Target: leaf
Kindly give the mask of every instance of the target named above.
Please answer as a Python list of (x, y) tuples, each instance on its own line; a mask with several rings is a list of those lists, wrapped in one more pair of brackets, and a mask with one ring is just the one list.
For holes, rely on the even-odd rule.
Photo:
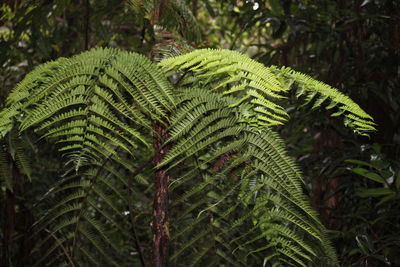
[(353, 172), (371, 180), (384, 184), (385, 184), (385, 180), (379, 175), (373, 172), (368, 171), (367, 169), (361, 168), (353, 168), (352, 170)]
[(392, 191), (392, 194), (388, 195), (384, 197), (378, 202), (376, 206), (378, 207), (379, 206), (387, 202), (388, 201), (392, 200), (396, 198), (396, 193)]
[(357, 244), (361, 250), (365, 255), (369, 255), (372, 250), (372, 245), (370, 241), (366, 235), (362, 235), (360, 236), (356, 236), (356, 240)]
[(346, 163), (350, 163), (360, 165), (366, 166), (377, 169), (377, 167), (370, 163), (364, 161), (352, 159), (345, 160)]
[(356, 248), (354, 249), (353, 249), (347, 254), (350, 256), (360, 253), (360, 249)]
[(339, 111), (332, 114), (331, 115), (332, 117), (336, 117), (341, 115), (346, 111), (342, 110), (339, 110)]
[(365, 6), (371, 2), (373, 1), (371, 0), (364, 0), (362, 4), (361, 3), (360, 7), (364, 7)]
[(390, 189), (388, 188), (372, 188), (370, 189), (364, 189), (364, 190), (357, 193), (356, 192), (356, 196), (363, 197), (376, 197), (388, 195), (395, 193)]
[(205, 4), (206, 8), (210, 15), (214, 18), (216, 17), (216, 15), (213, 8), (210, 4), (208, 0), (204, 0), (203, 3)]

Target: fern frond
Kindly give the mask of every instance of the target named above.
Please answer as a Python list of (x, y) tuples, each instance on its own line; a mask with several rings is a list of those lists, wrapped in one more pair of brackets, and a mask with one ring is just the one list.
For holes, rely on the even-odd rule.
[(286, 84), (290, 88), (297, 88), (296, 96), (299, 97), (305, 95), (305, 104), (313, 103), (312, 110), (321, 107), (323, 103), (330, 103), (326, 107), (327, 110), (336, 107), (338, 111), (332, 114), (331, 116), (336, 116), (343, 115), (345, 118), (345, 125), (351, 128), (359, 134), (366, 135), (370, 132), (375, 131), (375, 124), (371, 116), (369, 115), (347, 96), (336, 89), (326, 84), (316, 80), (305, 74), (295, 71), (290, 68), (286, 67), (279, 68), (275, 66), (270, 67), (271, 71), (281, 78), (282, 83)]
[[(35, 251), (41, 251), (54, 241), (52, 236), (57, 236), (62, 242), (62, 248), (59, 243), (53, 247), (36, 262), (40, 264), (48, 261), (58, 253), (62, 253), (66, 249), (75, 262), (93, 262), (93, 258), (101, 266), (121, 266), (118, 262), (123, 256), (128, 257), (126, 250), (118, 243), (122, 235), (126, 241), (132, 238), (128, 233), (129, 219), (122, 214), (126, 204), (127, 193), (125, 187), (127, 177), (123, 176), (123, 182), (106, 169), (103, 162), (97, 168), (81, 169), (81, 173), (72, 177), (57, 185), (48, 197), (59, 199), (58, 203), (52, 205), (52, 209), (45, 213), (35, 225), (37, 235), (44, 237), (38, 242)], [(43, 235), (44, 229), (51, 229), (51, 235)], [(67, 261), (65, 255), (58, 258), (60, 262)], [(62, 240), (63, 235), (69, 237)], [(82, 251), (81, 247), (85, 247), (85, 251)]]
[(166, 59), (160, 62), (161, 66), (166, 67), (167, 71), (175, 69), (175, 70), (190, 71), (195, 74), (195, 79), (194, 84), (202, 87), (205, 86), (220, 93), (233, 96), (236, 102), (228, 104), (233, 107), (248, 103), (249, 110), (242, 110), (243, 120), (250, 122), (254, 120), (256, 124), (263, 125), (272, 125), (281, 124), (286, 121), (288, 116), (282, 107), (274, 102), (278, 99), (283, 98), (286, 89), (272, 72), (261, 64), (237, 52), (226, 50), (201, 49), (181, 56)]
[[(149, 145), (148, 129), (146, 138), (141, 127), (151, 128), (151, 120), (158, 120), (163, 122), (167, 120), (166, 114), (173, 109), (175, 100), (172, 95), (172, 87), (160, 70), (147, 59), (140, 55), (113, 49), (97, 48), (68, 59), (60, 59), (54, 62), (45, 64), (29, 74), (16, 88), (10, 95), (7, 101), (9, 105), (1, 115), (5, 123), (0, 126), (3, 135), (16, 124), (22, 132), (33, 126), (44, 137), (56, 140), (60, 150), (68, 154), (77, 156), (76, 162), (81, 162), (80, 158), (85, 158), (95, 162), (112, 154), (118, 149), (130, 154), (141, 144)], [(118, 156), (113, 158), (118, 161)]]
[(356, 132), (363, 135), (375, 130), (375, 124), (370, 116), (348, 97), (328, 85), (314, 79), (307, 75), (292, 70), (288, 68), (267, 67), (237, 52), (225, 50), (200, 49), (187, 54), (166, 59), (159, 63), (168, 71), (175, 70), (194, 73), (194, 78), (186, 79), (196, 86), (206, 87), (212, 90), (216, 90), (224, 94), (232, 95), (237, 99), (236, 103), (230, 104), (232, 108), (239, 105), (249, 107), (242, 110), (243, 121), (263, 127), (283, 124), (287, 120), (288, 115), (279, 101), (291, 88), (297, 88), (296, 96), (306, 95), (306, 103), (313, 103), (312, 109), (320, 108), (324, 103), (329, 102), (327, 109), (337, 107), (338, 111), (331, 116), (345, 115), (345, 125), (350, 127)]
[[(248, 122), (243, 120), (240, 112), (243, 107), (230, 105), (234, 100), (231, 95), (209, 92), (207, 88), (203, 89), (186, 88), (179, 91), (188, 90), (187, 94), (181, 93), (177, 103), (178, 108), (171, 120), (170, 137), (171, 148), (161, 165), (167, 167), (172, 174), (176, 172), (183, 175), (177, 175), (171, 186), (172, 194), (176, 194), (172, 210), (186, 210), (174, 221), (175, 231), (171, 231), (174, 248), (173, 259), (194, 257), (196, 263), (217, 265), (227, 260), (249, 266), (272, 254), (277, 256), (270, 259), (271, 264), (285, 262), (286, 265), (305, 266), (321, 257), (326, 257), (325, 263), (332, 266), (337, 266), (336, 256), (329, 241), (324, 234), (324, 228), (303, 194), (301, 173), (291, 158), (286, 155), (284, 143), (271, 129), (254, 127)], [(189, 251), (201, 251), (202, 257), (192, 255)], [(232, 240), (231, 245), (222, 244), (218, 240)], [(215, 241), (213, 249), (209, 248), (210, 239)], [(185, 208), (186, 203), (197, 203)], [(183, 171), (180, 166), (186, 166)], [(256, 250), (261, 247), (265, 249)]]
[[(38, 266), (47, 263), (59, 266), (70, 264), (64, 250), (80, 265), (89, 262), (95, 262), (102, 266), (121, 266), (118, 261), (122, 258), (129, 258), (126, 265), (138, 263), (138, 258), (130, 257), (134, 241), (128, 230), (132, 223), (127, 213), (127, 200), (135, 202), (140, 200), (142, 206), (134, 206), (132, 212), (138, 212), (151, 206), (151, 202), (146, 193), (140, 192), (149, 186), (149, 179), (142, 174), (135, 175), (136, 185), (128, 191), (130, 175), (135, 172), (138, 164), (137, 159), (153, 152), (142, 150), (149, 147), (152, 136), (152, 124), (156, 121), (166, 124), (169, 120), (168, 115), (175, 107), (175, 98), (170, 84), (160, 69), (143, 56), (114, 49), (97, 48), (68, 59), (60, 59), (37, 68), (22, 81), (8, 97), (8, 105), (0, 114), (0, 133), (3, 137), (18, 127), (20, 132), (33, 129), (39, 133), (40, 137), (53, 140), (76, 173), (68, 179), (64, 179), (48, 192), (42, 201), (49, 201), (49, 207), (35, 224), (37, 241), (34, 255)], [(21, 150), (16, 142), (15, 159), (23, 171), (29, 176), (28, 165)], [(142, 231), (141, 235), (146, 235), (147, 231)], [(123, 247), (119, 242), (124, 239)]]

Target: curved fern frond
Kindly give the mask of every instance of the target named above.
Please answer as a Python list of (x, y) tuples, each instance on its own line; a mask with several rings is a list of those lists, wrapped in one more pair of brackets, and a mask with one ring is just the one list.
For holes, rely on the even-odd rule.
[(306, 75), (287, 68), (267, 67), (237, 52), (226, 50), (200, 49), (181, 56), (166, 59), (159, 63), (168, 70), (179, 70), (194, 73), (194, 77), (187, 78), (185, 82), (200, 86), (210, 88), (210, 90), (216, 90), (223, 94), (233, 95), (237, 99), (236, 103), (230, 104), (231, 108), (237, 105), (249, 107), (243, 108), (241, 112), (245, 114), (245, 121), (258, 126), (272, 126), (282, 124), (287, 120), (288, 115), (279, 100), (284, 97), (287, 92), (293, 88), (297, 88), (297, 96), (306, 95), (306, 103), (313, 103), (313, 109), (321, 107), (325, 102), (329, 103), (327, 110), (335, 107), (339, 110), (331, 116), (343, 115), (345, 119), (345, 124), (361, 135), (375, 130), (372, 118), (349, 98), (335, 89)]
[(343, 115), (345, 118), (343, 123), (351, 128), (360, 135), (365, 135), (369, 132), (375, 131), (375, 124), (371, 116), (369, 115), (347, 96), (343, 94), (336, 89), (326, 84), (316, 80), (305, 74), (295, 71), (290, 68), (286, 67), (279, 68), (275, 66), (269, 68), (281, 79), (282, 83), (287, 85), (290, 89), (296, 89), (296, 96), (298, 97), (305, 96), (305, 104), (312, 104), (312, 110), (321, 107), (326, 103), (325, 108), (330, 109), (336, 108), (338, 110), (334, 113), (330, 115), (333, 117)]
[[(51, 209), (44, 213), (35, 224), (36, 234), (39, 238), (34, 251), (34, 256), (38, 256), (34, 266), (50, 266), (68, 264), (70, 259), (79, 264), (90, 263), (102, 266), (126, 266), (138, 264), (138, 258), (129, 256), (135, 249), (133, 236), (129, 235), (131, 224), (127, 197), (134, 197), (129, 201), (141, 201), (141, 205), (146, 205), (145, 198), (140, 192), (140, 185), (130, 189), (134, 191), (132, 196), (127, 191), (127, 187), (130, 171), (126, 169), (115, 169), (112, 159), (106, 159), (106, 161), (100, 162), (96, 165), (85, 165), (81, 167), (77, 175), (70, 176), (57, 183), (43, 201), (50, 202)], [(147, 199), (147, 205), (151, 206), (151, 198)], [(42, 255), (36, 255), (41, 251), (48, 251)], [(136, 209), (132, 212), (143, 212)], [(120, 263), (124, 257), (124, 264)], [(119, 242), (124, 239), (123, 245)], [(147, 231), (141, 231), (146, 235)], [(57, 259), (54, 255), (60, 255)], [(54, 242), (56, 238), (59, 242)], [(142, 227), (139, 223), (138, 227)]]
[[(174, 107), (174, 100), (172, 96), (172, 87), (161, 72), (146, 58), (137, 54), (113, 49), (98, 48), (68, 59), (62, 59), (43, 65), (28, 75), (9, 96), (7, 101), (10, 106), (1, 114), (4, 118), (3, 134), (7, 132), (13, 124), (17, 123), (21, 131), (33, 126), (45, 137), (55, 139), (59, 145), (59, 149), (69, 155), (81, 155), (76, 158), (76, 169), (85, 157), (97, 161), (102, 157), (107, 157), (115, 154), (116, 149), (120, 149), (126, 153), (131, 153), (141, 144), (149, 145), (149, 140), (141, 127), (146, 127), (148, 133), (151, 128), (151, 121), (156, 120), (164, 122), (168, 120), (166, 114)], [(112, 158), (118, 162), (118, 157)]]
[[(177, 177), (172, 181), (171, 188), (174, 201), (171, 211), (173, 220), (171, 234), (173, 241), (173, 250), (172, 259), (175, 265), (193, 260), (193, 264), (217, 265), (229, 262), (239, 266), (252, 266), (265, 260), (269, 263), (298, 266), (307, 266), (311, 263), (322, 263), (326, 266), (337, 266), (336, 254), (324, 233), (324, 228), (303, 194), (301, 173), (291, 158), (286, 155), (283, 142), (276, 133), (267, 128), (253, 127), (242, 118), (241, 107), (230, 105), (237, 100), (233, 96), (191, 87), (178, 90), (179, 99), (177, 111), (171, 121), (169, 142), (173, 145), (161, 165), (169, 168), (172, 177)], [(185, 203), (194, 203), (190, 207)]]
[[(125, 265), (134, 265), (140, 262), (138, 257), (131, 257), (130, 253), (139, 253), (135, 245), (135, 238), (129, 234), (132, 223), (130, 216), (135, 216), (151, 206), (151, 197), (143, 193), (150, 184), (149, 176), (135, 175), (136, 182), (134, 187), (130, 185), (131, 176), (136, 170), (142, 157), (151, 155), (152, 125), (155, 121), (168, 125), (169, 113), (175, 108), (175, 100), (172, 91), (172, 87), (160, 69), (143, 56), (115, 49), (97, 48), (68, 59), (60, 59), (37, 68), (22, 81), (9, 96), (7, 100), (8, 106), (1, 113), (0, 131), (3, 136), (18, 128), (19, 131), (35, 130), (41, 138), (53, 140), (67, 160), (67, 166), (75, 170), (75, 174), (61, 181), (47, 193), (44, 199), (50, 206), (35, 224), (37, 244), (34, 254), (36, 266), (70, 265), (69, 259), (80, 265), (90, 262), (102, 266), (122, 266), (119, 259), (128, 258)], [(22, 170), (27, 170), (25, 162), (17, 149), (16, 162), (21, 164)], [(150, 231), (145, 226), (140, 235), (146, 238)], [(128, 205), (127, 202), (140, 202), (140, 206)], [(139, 221), (139, 230), (144, 225), (143, 221)]]
[(201, 49), (181, 56), (169, 58), (160, 62), (160, 65), (166, 67), (167, 70), (175, 70), (192, 71), (195, 76), (188, 81), (194, 86), (206, 87), (219, 92), (225, 95), (230, 95), (236, 98), (235, 102), (229, 104), (231, 107), (242, 106), (243, 121), (262, 126), (269, 126), (282, 124), (287, 120), (288, 116), (284, 109), (275, 102), (279, 99), (284, 98), (284, 94), (287, 89), (282, 85), (280, 81), (270, 70), (259, 63), (237, 52), (226, 50)]

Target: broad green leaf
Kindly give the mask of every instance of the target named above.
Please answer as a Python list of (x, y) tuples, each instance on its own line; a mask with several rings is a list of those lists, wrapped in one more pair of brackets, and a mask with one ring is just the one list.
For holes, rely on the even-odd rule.
[(384, 184), (385, 184), (385, 180), (379, 175), (373, 172), (368, 171), (367, 169), (361, 168), (356, 168), (352, 169), (353, 172), (371, 180)]
[(359, 160), (351, 159), (345, 160), (346, 163), (350, 163), (360, 165), (371, 167), (372, 168), (376, 168), (374, 169), (378, 168), (372, 164), (371, 163)]
[(392, 192), (393, 193), (384, 197), (378, 202), (376, 206), (378, 207), (379, 206), (387, 202), (388, 201), (392, 200), (396, 198), (396, 194), (393, 190)]
[(355, 194), (358, 196), (361, 197), (376, 197), (388, 195), (395, 193), (390, 189), (388, 188), (373, 188), (371, 189), (366, 189)]

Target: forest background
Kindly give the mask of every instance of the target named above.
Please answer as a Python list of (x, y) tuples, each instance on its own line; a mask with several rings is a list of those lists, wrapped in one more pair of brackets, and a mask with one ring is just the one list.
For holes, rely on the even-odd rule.
[[(289, 153), (301, 165), (306, 182), (304, 190), (326, 227), (343, 266), (398, 266), (400, 249), (400, 82), (400, 5), (399, 1), (381, 0), (324, 1), (298, 0), (243, 1), (239, 0), (214, 1), (191, 0), (182, 2), (182, 9), (171, 15), (183, 17), (179, 24), (170, 25), (167, 11), (161, 9), (163, 0), (155, 1), (151, 15), (128, 1), (114, 0), (54, 0), (32, 1), (4, 0), (0, 7), (0, 108), (4, 108), (6, 96), (26, 74), (39, 64), (61, 57), (68, 57), (97, 46), (116, 47), (140, 53), (155, 59), (166, 54), (173, 55), (204, 47), (233, 49), (242, 52), (266, 65), (290, 66), (330, 85), (347, 94), (375, 119), (378, 131), (367, 137), (360, 137), (323, 111), (298, 112), (298, 104), (294, 101), (288, 109), (291, 118), (286, 126), (278, 130), (288, 146)], [(33, 149), (30, 155), (34, 160), (30, 177), (13, 184), (13, 192), (8, 191), (5, 184), (1, 184), (0, 205), (1, 248), (10, 247), (9, 257), (22, 260), (29, 255), (29, 249), (21, 249), (23, 238), (40, 207), (35, 204), (39, 199), (65, 170), (55, 160), (57, 155)], [(161, 27), (153, 27), (154, 20), (159, 20)], [(15, 205), (11, 212), (8, 208), (11, 199)], [(16, 244), (9, 246), (11, 236)]]

